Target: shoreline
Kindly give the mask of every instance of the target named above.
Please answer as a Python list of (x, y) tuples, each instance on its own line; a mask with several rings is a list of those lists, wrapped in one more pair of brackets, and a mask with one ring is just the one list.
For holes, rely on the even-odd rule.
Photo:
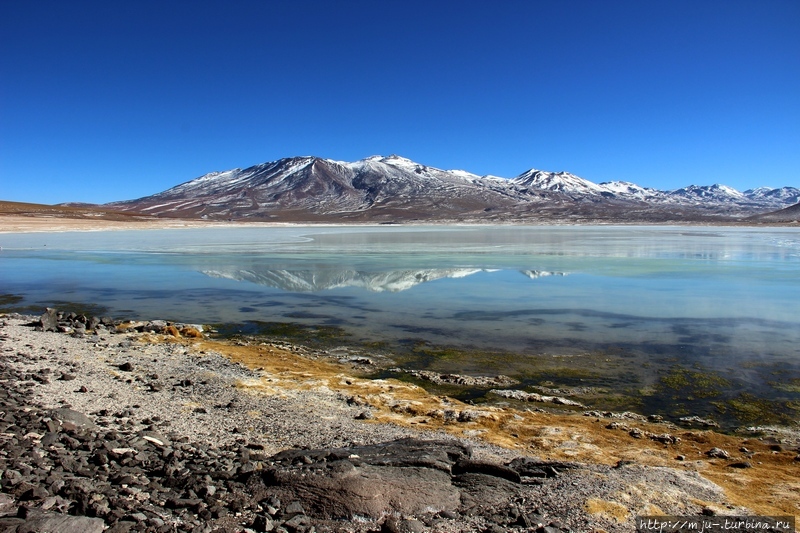
[(99, 231), (110, 231), (232, 227), (393, 227), (448, 226), (594, 226), (693, 227), (760, 228), (775, 228), (798, 229), (800, 225), (796, 222), (750, 222), (742, 220), (720, 221), (681, 221), (659, 222), (615, 220), (579, 221), (552, 220), (508, 221), (419, 221), (395, 223), (375, 222), (349, 222), (345, 223), (327, 222), (259, 221), (223, 221), (217, 220), (154, 218), (142, 218), (134, 220), (118, 220), (83, 217), (35, 216), (7, 215), (0, 212), (0, 234), (13, 233), (58, 233), (76, 231), (94, 232)]
[[(405, 437), (453, 441), (472, 446), (476, 458), (499, 465), (519, 456), (584, 465), (574, 474), (583, 492), (565, 500), (568, 523), (592, 524), (599, 530), (628, 530), (637, 514), (696, 514), (704, 508), (719, 514), (751, 513), (800, 515), (793, 489), (800, 486), (800, 461), (795, 460), (799, 443), (720, 434), (706, 430), (687, 430), (630, 418), (608, 418), (547, 413), (535, 408), (522, 410), (506, 406), (471, 406), (446, 397), (433, 396), (415, 385), (395, 380), (369, 380), (353, 376), (352, 367), (304, 355), (267, 342), (253, 346), (160, 334), (108, 332), (79, 338), (60, 333), (32, 331), (30, 318), (0, 316), (3, 353), (24, 356), (23, 367), (71, 373), (79, 378), (67, 381), (56, 379), (36, 385), (35, 400), (48, 409), (68, 405), (108, 425), (121, 422), (108, 413), (131, 411), (122, 422), (141, 432), (149, 425), (208, 445), (253, 444), (266, 456), (288, 448), (339, 448), (370, 445)], [(666, 498), (659, 474), (679, 477), (685, 486)], [(451, 529), (430, 529), (456, 532), (469, 521), (464, 516), (450, 520)], [(714, 447), (727, 451), (728, 459), (706, 455)], [(713, 499), (712, 482), (723, 489)], [(624, 473), (630, 477), (625, 481), (613, 478)], [(613, 479), (614, 492), (604, 488)], [(729, 466), (749, 462), (750, 468)], [(102, 403), (106, 416), (97, 415)]]

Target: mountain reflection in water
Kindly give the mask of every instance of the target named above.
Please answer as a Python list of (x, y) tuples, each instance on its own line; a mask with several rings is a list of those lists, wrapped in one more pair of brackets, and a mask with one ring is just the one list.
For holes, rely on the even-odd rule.
[[(203, 273), (211, 277), (221, 278), (248, 282), (294, 292), (312, 292), (347, 287), (358, 287), (373, 292), (398, 292), (410, 289), (422, 283), (448, 278), (464, 278), (480, 272), (494, 272), (499, 269), (467, 268), (435, 269), (423, 269), (417, 270), (403, 269), (390, 271), (370, 272), (347, 269), (323, 268), (312, 270), (295, 270), (275, 269), (253, 270), (240, 269), (220, 270), (204, 270)], [(566, 276), (565, 272), (554, 272), (523, 269), (520, 273), (531, 279), (550, 276)]]

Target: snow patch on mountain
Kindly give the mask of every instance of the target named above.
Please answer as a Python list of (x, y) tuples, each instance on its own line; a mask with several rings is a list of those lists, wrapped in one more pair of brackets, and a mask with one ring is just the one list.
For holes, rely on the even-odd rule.
[(701, 201), (709, 200), (724, 201), (741, 201), (747, 198), (744, 194), (730, 187), (720, 184), (716, 184), (708, 186), (698, 186), (694, 185), (671, 191), (670, 194), (674, 196), (679, 196), (692, 201), (702, 200)]
[(572, 194), (602, 195), (605, 190), (598, 185), (588, 180), (579, 177), (567, 172), (549, 172), (535, 169), (531, 169), (511, 180), (511, 182), (523, 187), (531, 188), (539, 190), (547, 190), (571, 195)]

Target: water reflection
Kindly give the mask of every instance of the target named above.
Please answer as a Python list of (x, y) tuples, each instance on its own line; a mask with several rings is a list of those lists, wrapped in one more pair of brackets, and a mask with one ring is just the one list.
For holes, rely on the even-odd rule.
[[(238, 268), (203, 270), (203, 274), (212, 277), (248, 282), (280, 289), (289, 292), (313, 292), (348, 287), (357, 287), (373, 292), (401, 292), (412, 288), (422, 283), (448, 278), (464, 278), (482, 272), (495, 272), (499, 269), (475, 268), (409, 269), (402, 269), (376, 272), (322, 267), (317, 269), (296, 270), (282, 269), (242, 269)], [(531, 279), (553, 276), (566, 276), (566, 272), (558, 272), (535, 270), (523, 270), (519, 273)]]

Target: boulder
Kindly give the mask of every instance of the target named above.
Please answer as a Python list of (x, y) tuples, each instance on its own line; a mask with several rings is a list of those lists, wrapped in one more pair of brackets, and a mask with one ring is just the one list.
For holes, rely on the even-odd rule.
[(75, 516), (52, 513), (45, 513), (27, 519), (15, 529), (17, 533), (33, 533), (48, 532), (71, 533), (101, 533), (104, 529), (104, 521), (99, 518), (92, 518), (84, 516)]
[(40, 316), (39, 323), (39, 327), (41, 327), (42, 331), (58, 331), (58, 314), (56, 309), (52, 308), (46, 308), (46, 311)]
[(726, 451), (717, 447), (715, 447), (705, 452), (705, 455), (711, 458), (717, 458), (726, 459), (730, 458), (730, 454)]
[(92, 420), (84, 414), (74, 410), (66, 408), (60, 408), (54, 410), (51, 415), (54, 419), (59, 420), (62, 424), (67, 423), (71, 423), (76, 426), (88, 428), (95, 428), (96, 426)]
[(520, 475), (510, 467), (471, 459), (472, 449), (462, 443), (444, 440), (431, 441), (409, 438), (374, 445), (335, 449), (305, 450), (287, 450), (269, 458), (272, 465), (250, 479), (250, 485), (263, 483), (265, 494), (282, 501), (301, 501), (308, 516), (320, 519), (347, 520), (359, 516), (377, 519), (395, 512), (411, 515), (428, 512), (452, 512), (459, 508), (464, 498), (479, 498), (478, 494), (488, 491), (496, 493), (503, 499), (513, 496), (519, 487)]

